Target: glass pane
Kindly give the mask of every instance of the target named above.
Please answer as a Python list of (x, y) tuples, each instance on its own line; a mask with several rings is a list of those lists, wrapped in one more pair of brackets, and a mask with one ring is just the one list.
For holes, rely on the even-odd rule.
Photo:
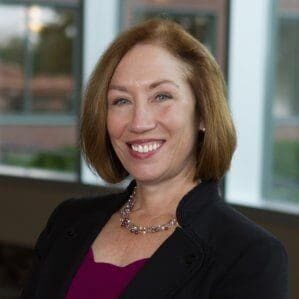
[(29, 18), (28, 23), (31, 49), (28, 54), (28, 76), (32, 77), (30, 88), (31, 104), (30, 110), (34, 113), (48, 112), (55, 113), (67, 113), (72, 111), (74, 100), (74, 80), (72, 67), (74, 51), (74, 40), (76, 37), (75, 15), (73, 11), (69, 10), (59, 10), (51, 8), (44, 8), (33, 6), (28, 11)]
[(121, 3), (121, 25), (123, 28), (127, 28), (135, 24), (151, 18), (164, 18), (172, 20), (180, 24), (196, 38), (200, 40), (213, 54), (225, 73), (226, 60), (227, 24), (228, 0), (215, 0), (211, 1), (201, 0), (175, 0), (171, 1), (141, 0), (123, 0)]
[(215, 24), (215, 16), (206, 14), (202, 16), (190, 13), (181, 13), (177, 11), (169, 11), (162, 13), (158, 10), (152, 10), (148, 9), (143, 11), (138, 9), (135, 14), (136, 21), (139, 22), (156, 17), (162, 16), (174, 21), (180, 24), (189, 32), (195, 37), (203, 43), (204, 43), (207, 48), (215, 55), (215, 41), (216, 37)]
[(278, 21), (278, 40), (277, 67), (278, 70), (276, 80), (277, 87), (274, 106), (274, 114), (276, 118), (299, 117), (299, 86), (298, 82), (299, 70), (299, 17), (294, 17), (285, 15), (287, 16), (281, 16)]
[[(285, 0), (279, 1), (279, 8), (277, 12), (277, 46), (275, 58), (276, 64), (276, 70), (273, 109), (273, 141), (272, 178), (272, 184), (270, 192), (270, 198), (275, 199), (294, 201), (299, 203), (299, 86), (298, 82), (299, 74), (299, 15), (288, 9)], [(299, 4), (297, 10), (299, 11)]]
[(34, 126), (30, 125), (25, 125), (21, 126), (17, 125), (9, 125), (4, 128), (0, 128), (1, 132), (1, 145), (0, 158), (1, 164), (24, 167), (29, 168), (33, 168), (71, 172), (75, 171), (77, 156), (77, 150), (75, 146), (76, 142), (76, 127), (73, 125), (69, 126), (63, 125), (59, 126), (47, 125)]
[[(0, 165), (0, 173), (11, 171), (6, 167), (23, 167), (31, 170), (31, 173), (40, 169), (70, 174), (75, 173), (78, 159), (77, 136), (77, 127), (75, 115), (75, 103), (78, 92), (75, 82), (79, 82), (79, 74), (75, 73), (80, 62), (78, 45), (78, 11), (74, 8), (60, 8), (43, 6), (9, 5), (0, 3)], [(16, 173), (21, 172), (16, 168)]]
[(77, 36), (76, 11), (69, 9), (58, 9), (38, 6), (0, 5), (0, 37), (0, 113), (17, 112), (28, 114), (38, 114), (45, 113), (66, 114), (74, 112), (75, 94), (75, 77), (73, 64), (78, 62), (73, 61), (76, 54), (75, 40)]
[(4, 5), (0, 5), (0, 82), (0, 113), (14, 113), (23, 111), (24, 107), (23, 97), (24, 85), (24, 79), (23, 72), (24, 64), (25, 42), (26, 31), (25, 24), (26, 15), (24, 7), (12, 5), (8, 6)]

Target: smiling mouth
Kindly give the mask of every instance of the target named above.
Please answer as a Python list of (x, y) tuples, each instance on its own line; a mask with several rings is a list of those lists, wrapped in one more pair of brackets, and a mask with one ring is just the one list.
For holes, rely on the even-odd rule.
[(159, 141), (155, 141), (138, 143), (130, 143), (128, 144), (129, 146), (134, 152), (139, 153), (148, 153), (153, 152), (159, 149), (162, 145), (164, 141), (160, 140)]

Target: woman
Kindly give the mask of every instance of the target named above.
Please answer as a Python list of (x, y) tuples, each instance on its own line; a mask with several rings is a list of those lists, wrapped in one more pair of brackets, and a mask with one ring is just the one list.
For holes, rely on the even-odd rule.
[(122, 33), (110, 46), (104, 54), (93, 72), (86, 91), (81, 128), (82, 149), (89, 164), (106, 182), (117, 183), (130, 176), (134, 179), (123, 193), (100, 197), (68, 200), (56, 208), (49, 220), (36, 245), (37, 258), (32, 276), (23, 293), (23, 298), (91, 298), (178, 298), (244, 299), (287, 298), (287, 255), (283, 246), (275, 237), (240, 214), (223, 201), (219, 193), (218, 183), (229, 167), (236, 143), (235, 132), (225, 97), (225, 87), (219, 66), (203, 45), (188, 34), (178, 25), (166, 20), (150, 20)]

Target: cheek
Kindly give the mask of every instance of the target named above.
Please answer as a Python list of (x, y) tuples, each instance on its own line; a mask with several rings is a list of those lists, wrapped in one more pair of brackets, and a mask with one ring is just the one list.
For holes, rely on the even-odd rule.
[(195, 128), (195, 117), (193, 109), (187, 106), (183, 105), (174, 105), (171, 107), (169, 107), (163, 111), (161, 111), (160, 118), (161, 119), (162, 119), (165, 126), (174, 133), (178, 133), (183, 131), (187, 134), (192, 134)]
[(107, 130), (111, 141), (114, 139), (118, 139), (122, 137), (123, 133), (124, 132), (127, 125), (127, 117), (122, 114), (124, 113), (120, 113), (115, 111), (110, 111), (112, 112), (108, 112), (107, 119)]
[(116, 139), (119, 134), (120, 129), (119, 124), (116, 120), (113, 114), (109, 113), (108, 112), (107, 121), (107, 128), (110, 139)]
[(174, 103), (171, 103), (171, 105), (163, 107), (161, 110), (161, 108), (156, 111), (156, 118), (166, 125), (168, 127), (171, 129), (172, 128), (180, 128), (182, 125), (182, 112), (180, 107)]

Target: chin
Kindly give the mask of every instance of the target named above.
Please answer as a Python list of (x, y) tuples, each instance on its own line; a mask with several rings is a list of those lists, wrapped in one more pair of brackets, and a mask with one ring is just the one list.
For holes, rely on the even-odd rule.
[(133, 171), (129, 173), (136, 181), (143, 182), (153, 182), (158, 181), (161, 179), (162, 175), (161, 173), (156, 173), (158, 172), (152, 173), (154, 172), (140, 171)]

